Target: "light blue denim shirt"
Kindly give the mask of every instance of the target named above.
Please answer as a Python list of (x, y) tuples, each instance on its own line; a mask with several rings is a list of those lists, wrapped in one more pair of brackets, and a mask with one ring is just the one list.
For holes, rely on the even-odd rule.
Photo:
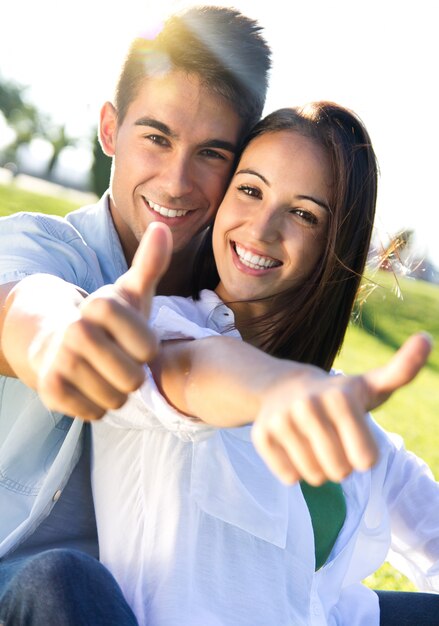
[[(45, 409), (35, 392), (16, 379), (0, 376), (0, 558), (12, 552), (16, 546), (28, 538), (47, 516), (60, 495), (81, 455), (83, 443), (83, 422)], [(37, 273), (47, 273), (58, 276), (90, 293), (105, 284), (112, 283), (128, 269), (121, 245), (109, 212), (107, 193), (97, 204), (84, 207), (71, 213), (65, 218), (36, 213), (19, 213), (0, 219), (0, 284), (17, 281), (26, 276)]]

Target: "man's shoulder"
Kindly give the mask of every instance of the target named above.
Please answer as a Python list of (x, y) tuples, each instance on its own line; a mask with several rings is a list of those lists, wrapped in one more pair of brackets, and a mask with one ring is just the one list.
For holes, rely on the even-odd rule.
[(0, 283), (15, 282), (32, 274), (41, 273), (57, 275), (64, 280), (78, 285), (87, 292), (95, 291), (102, 283), (101, 270), (95, 253), (86, 242), (82, 232), (65, 217), (41, 213), (20, 212), (0, 219)]
[(79, 230), (82, 224), (86, 224), (89, 222), (94, 222), (97, 218), (106, 216), (107, 210), (107, 198), (106, 193), (100, 200), (94, 203), (83, 206), (66, 214), (65, 221), (74, 226)]
[(75, 227), (67, 221), (66, 217), (56, 215), (37, 212), (29, 212), (21, 211), (0, 218), (0, 234), (21, 234), (29, 236), (33, 233), (39, 232), (58, 237), (63, 239), (78, 236)]

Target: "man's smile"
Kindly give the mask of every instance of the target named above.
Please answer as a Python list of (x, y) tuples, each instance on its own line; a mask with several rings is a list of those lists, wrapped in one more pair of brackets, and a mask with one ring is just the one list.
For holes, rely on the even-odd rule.
[(162, 206), (144, 197), (143, 198), (146, 204), (156, 213), (164, 217), (171, 218), (182, 217), (189, 213), (189, 210), (179, 209), (173, 209)]

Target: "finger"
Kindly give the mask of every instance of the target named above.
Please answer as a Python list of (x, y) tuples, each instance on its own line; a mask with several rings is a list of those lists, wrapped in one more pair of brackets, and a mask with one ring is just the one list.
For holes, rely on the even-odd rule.
[[(81, 321), (71, 325), (66, 335), (66, 341), (71, 347), (78, 346), (78, 350), (91, 362), (95, 360), (98, 367), (102, 374), (107, 370), (110, 376), (113, 370), (122, 381), (134, 375), (131, 364), (131, 358), (140, 363), (148, 362), (156, 355), (158, 346), (158, 338), (152, 329), (148, 326), (144, 317), (135, 309), (122, 304), (114, 299), (96, 298), (89, 302), (85, 302), (81, 310), (85, 323)], [(116, 359), (120, 360), (119, 366)]]
[(277, 442), (279, 447), (283, 449), (290, 461), (294, 466), (302, 479), (316, 486), (321, 484), (328, 479), (320, 463), (310, 442), (297, 428), (293, 421), (289, 420), (285, 421), (282, 427), (271, 435)]
[(322, 469), (307, 438), (302, 435), (297, 428), (289, 412), (281, 411), (269, 411), (263, 417), (258, 415), (256, 437), (260, 428), (261, 432), (262, 446), (264, 442), (263, 436), (266, 432), (265, 441), (267, 445), (264, 458), (269, 455), (271, 464), (275, 463), (274, 455), (278, 455), (282, 465), (287, 467), (285, 458), (300, 476), (300, 477), (314, 485), (320, 484), (327, 479)]
[[(295, 406), (295, 420), (298, 428), (309, 443), (318, 462), (321, 470), (324, 474), (327, 480), (338, 482), (342, 480), (352, 471), (353, 467), (348, 458), (345, 452), (344, 446), (336, 429), (333, 424), (332, 420), (329, 416), (324, 397), (320, 399), (315, 398), (308, 401), (306, 406), (302, 403)], [(339, 412), (337, 407), (336, 414), (338, 417)]]
[(396, 390), (412, 381), (426, 363), (432, 348), (432, 340), (426, 333), (419, 333), (410, 337), (395, 354), (386, 365), (370, 371), (362, 376), (365, 384), (366, 398), (365, 396), (366, 410), (370, 410), (375, 408), (381, 404)]
[(361, 471), (368, 469), (377, 461), (378, 455), (378, 451), (376, 443), (368, 426), (363, 408), (358, 401), (354, 394), (347, 395), (337, 389), (331, 393), (326, 395), (324, 399), (324, 404), (328, 419), (331, 419), (340, 441), (343, 449), (343, 453), (346, 457), (351, 469), (355, 469)]
[(256, 449), (272, 473), (286, 485), (290, 485), (300, 480), (301, 476), (288, 456), (283, 448), (267, 433), (254, 424), (252, 431), (252, 439)]
[(172, 237), (170, 229), (164, 224), (159, 222), (152, 222), (142, 237), (130, 268), (116, 283), (130, 303), (137, 308), (145, 315), (149, 314), (150, 301), (154, 294), (158, 283), (168, 267), (172, 252)]
[(76, 389), (80, 394), (94, 405), (100, 407), (105, 410), (116, 409), (121, 407), (127, 401), (127, 393), (120, 391), (119, 386), (115, 386), (111, 384), (104, 378), (85, 360), (65, 350), (56, 373), (68, 384)]
[(106, 413), (105, 409), (95, 404), (62, 378), (60, 375), (54, 374), (43, 379), (39, 382), (37, 390), (40, 398), (44, 405), (50, 410), (59, 412), (72, 417), (78, 417), (86, 421), (91, 421), (99, 419)]

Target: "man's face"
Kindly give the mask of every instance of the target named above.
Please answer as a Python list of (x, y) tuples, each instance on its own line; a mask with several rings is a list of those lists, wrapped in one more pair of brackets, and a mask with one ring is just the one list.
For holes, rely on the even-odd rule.
[(224, 194), (232, 170), (234, 154), (239, 137), (241, 122), (238, 115), (227, 101), (203, 88), (197, 76), (174, 70), (165, 76), (146, 78), (141, 85), (136, 98), (130, 103), (124, 120), (118, 125), (116, 112), (110, 103), (105, 104), (101, 113), (101, 140), (105, 153), (114, 156), (110, 200), (111, 211), (127, 260), (131, 261), (138, 244), (148, 225), (154, 221), (166, 222), (172, 231), (175, 251), (182, 250), (212, 219)]

